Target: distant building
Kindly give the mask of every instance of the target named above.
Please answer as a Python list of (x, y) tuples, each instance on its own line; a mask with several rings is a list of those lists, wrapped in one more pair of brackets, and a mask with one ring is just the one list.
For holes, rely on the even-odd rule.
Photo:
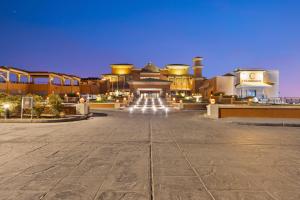
[(226, 95), (236, 95), (241, 98), (250, 97), (266, 98), (275, 97), (279, 97), (279, 71), (275, 70), (251, 69), (237, 69), (231, 73), (207, 79), (202, 75), (203, 66), (201, 57), (195, 57), (193, 60), (193, 73), (189, 74), (190, 66), (185, 64), (169, 64), (162, 68), (160, 68), (150, 62), (142, 68), (137, 68), (132, 64), (111, 64), (111, 73), (102, 75), (98, 77), (82, 78), (72, 75), (54, 72), (28, 71), (12, 67), (0, 66), (0, 92), (23, 95), (29, 93), (39, 94), (44, 96), (53, 93), (62, 95), (74, 93), (79, 94), (89, 94), (93, 95), (109, 93), (120, 94), (133, 94), (136, 96), (147, 93), (163, 96), (167, 94), (176, 95), (184, 93), (186, 95), (197, 95), (206, 98), (210, 98), (210, 96), (218, 93), (222, 93)]
[(160, 68), (150, 62), (142, 68), (136, 68), (131, 64), (111, 64), (111, 70), (112, 70), (110, 74), (103, 74), (101, 79), (106, 81), (107, 89), (108, 92), (113, 92), (117, 91), (124, 92), (130, 92), (136, 95), (139, 95), (143, 93), (155, 93), (159, 94), (163, 96), (168, 93), (170, 94), (183, 93), (190, 94), (194, 93), (198, 93), (200, 86), (204, 79), (202, 76), (202, 70), (203, 66), (201, 57), (197, 57), (193, 59), (194, 64), (193, 66), (194, 74), (189, 74), (189, 70), (190, 66), (185, 64), (167, 64), (164, 68)]
[(243, 69), (238, 68), (234, 72), (226, 74), (222, 76), (217, 76), (210, 79), (206, 79), (203, 83), (203, 85), (199, 88), (204, 98), (209, 98), (209, 96), (218, 93), (222, 93), (226, 95), (236, 95), (241, 98), (250, 97), (264, 98), (279, 97), (279, 70), (248, 69)]

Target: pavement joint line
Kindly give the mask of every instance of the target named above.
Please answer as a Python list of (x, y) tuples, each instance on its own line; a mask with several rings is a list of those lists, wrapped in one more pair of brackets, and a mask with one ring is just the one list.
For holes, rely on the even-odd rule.
[(153, 151), (152, 144), (153, 146), (152, 141), (152, 121), (150, 117), (149, 124), (149, 148), (150, 152), (149, 150), (150, 166), (150, 194), (151, 192), (150, 196), (150, 199), (153, 200), (155, 199), (154, 186), (154, 181), (153, 166), (154, 168), (153, 163)]
[(184, 151), (179, 145), (174, 138), (170, 132), (168, 130), (168, 134), (175, 144), (180, 152), (181, 152), (184, 158), (188, 164), (195, 174), (198, 179), (201, 183), (207, 193), (208, 193), (212, 200), (216, 200), (205, 184), (204, 182), (197, 171), (193, 166), (189, 160), (188, 160), (187, 156), (184, 152)]
[(278, 198), (274, 197), (275, 196), (268, 191), (266, 189), (265, 191), (271, 198), (275, 200), (280, 200)]

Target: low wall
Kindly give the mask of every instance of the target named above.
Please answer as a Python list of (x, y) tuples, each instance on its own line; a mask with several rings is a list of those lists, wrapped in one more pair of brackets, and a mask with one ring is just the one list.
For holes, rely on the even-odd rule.
[(89, 103), (90, 110), (91, 109), (119, 109), (121, 105), (119, 104), (121, 103)]
[(208, 105), (207, 108), (208, 109), (207, 113), (208, 117), (215, 118), (241, 117), (250, 118), (300, 118), (300, 106), (284, 106), (286, 105), (278, 106), (258, 106), (236, 105), (223, 105), (215, 104), (213, 105)]
[(206, 110), (207, 108), (206, 109), (207, 104), (193, 103), (183, 103), (183, 110)]
[(76, 115), (76, 106), (74, 105), (70, 106), (64, 106), (63, 108), (63, 112), (67, 115)]

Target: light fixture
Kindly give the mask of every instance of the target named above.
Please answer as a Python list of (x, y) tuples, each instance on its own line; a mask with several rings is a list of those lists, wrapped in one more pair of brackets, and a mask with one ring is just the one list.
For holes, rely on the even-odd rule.
[(6, 103), (6, 104), (3, 105), (3, 107), (5, 110), (9, 109), (10, 105)]
[(130, 112), (131, 113), (132, 113), (134, 109), (132, 106), (129, 110)]

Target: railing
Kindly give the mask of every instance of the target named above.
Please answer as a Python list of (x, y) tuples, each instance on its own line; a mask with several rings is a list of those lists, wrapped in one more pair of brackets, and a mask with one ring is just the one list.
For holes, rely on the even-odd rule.
[(21, 81), (23, 82), (11, 81), (7, 82), (3, 80), (0, 80), (0, 83), (5, 83), (18, 84), (32, 84), (32, 82), (27, 82), (23, 81), (25, 82)]
[(272, 98), (264, 99), (260, 99), (259, 102), (265, 104), (300, 104), (300, 97), (280, 97), (276, 98)]

